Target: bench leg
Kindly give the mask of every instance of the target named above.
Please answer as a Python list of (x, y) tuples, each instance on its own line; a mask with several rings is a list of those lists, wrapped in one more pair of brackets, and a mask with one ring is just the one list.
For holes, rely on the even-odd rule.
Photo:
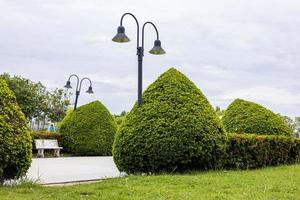
[(44, 149), (39, 149), (38, 152), (38, 156), (44, 158)]
[(54, 152), (54, 156), (56, 157), (60, 157), (60, 149), (55, 149)]

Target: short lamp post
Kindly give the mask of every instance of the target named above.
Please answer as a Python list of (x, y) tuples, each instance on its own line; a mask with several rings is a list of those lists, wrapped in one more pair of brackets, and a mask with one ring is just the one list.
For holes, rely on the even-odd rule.
[(151, 22), (145, 22), (142, 27), (142, 43), (140, 46), (140, 35), (139, 33), (140, 29), (139, 24), (137, 19), (133, 14), (129, 13), (124, 13), (126, 14), (123, 14), (120, 21), (120, 25), (117, 30), (117, 34), (115, 36), (112, 40), (112, 41), (120, 43), (128, 42), (131, 40), (126, 36), (125, 31), (125, 29), (123, 25), (123, 18), (127, 15), (129, 15), (133, 17), (136, 23), (137, 27), (137, 46), (138, 66), (138, 105), (140, 106), (142, 103), (142, 68), (144, 52), (144, 30), (146, 25), (149, 24), (153, 26), (156, 32), (156, 36), (157, 36), (156, 40), (154, 42), (154, 47), (148, 52), (155, 55), (159, 55), (164, 54), (166, 53), (161, 46), (161, 42), (159, 39), (159, 34), (156, 26)]
[(71, 89), (72, 88), (71, 83), (71, 81), (70, 81), (72, 77), (76, 77), (77, 81), (76, 88), (76, 94), (75, 92), (76, 96), (75, 99), (74, 110), (76, 110), (78, 101), (78, 98), (80, 94), (82, 83), (84, 80), (88, 80), (90, 83), (90, 85), (87, 91), (86, 92), (90, 94), (93, 94), (94, 93), (92, 87), (92, 83), (90, 79), (86, 77), (81, 79), (80, 81), (79, 77), (75, 74), (71, 74), (73, 75), (70, 75), (66, 84), (64, 87), (68, 89)]

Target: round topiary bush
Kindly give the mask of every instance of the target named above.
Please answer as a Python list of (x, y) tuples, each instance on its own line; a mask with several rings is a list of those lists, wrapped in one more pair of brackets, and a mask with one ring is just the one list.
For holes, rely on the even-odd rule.
[(24, 115), (21, 111), (17, 103), (15, 96), (9, 88), (4, 80), (0, 78), (0, 184), (5, 180), (16, 178), (23, 176), (27, 171), (30, 166), (31, 162), (32, 154), (32, 141), (30, 132), (27, 126), (27, 121)]
[(250, 133), (264, 135), (282, 135), (289, 136), (292, 134), (292, 130), (285, 124), (282, 118), (271, 111), (260, 105), (252, 102), (239, 99), (237, 99), (231, 103), (226, 110), (223, 118), (222, 119), (224, 127), (227, 132), (238, 133)]
[(139, 173), (181, 171), (191, 169), (205, 169), (218, 167), (220, 157), (224, 151), (224, 132), (220, 122), (214, 110), (200, 90), (185, 76), (174, 68), (171, 68), (160, 76), (156, 81), (149, 86), (143, 95), (143, 104), (139, 107), (136, 103), (133, 108), (127, 116), (116, 136), (113, 148), (113, 154), (115, 162), (120, 171), (124, 171), (128, 173)]
[(63, 121), (60, 127), (59, 131), (62, 136), (62, 141), (64, 150), (75, 155), (86, 156), (86, 155), (91, 156), (108, 156), (112, 154), (112, 146), (117, 127), (115, 123), (114, 119), (110, 113), (107, 109), (100, 101), (95, 101), (88, 104), (84, 105), (80, 107), (76, 110), (69, 113)]

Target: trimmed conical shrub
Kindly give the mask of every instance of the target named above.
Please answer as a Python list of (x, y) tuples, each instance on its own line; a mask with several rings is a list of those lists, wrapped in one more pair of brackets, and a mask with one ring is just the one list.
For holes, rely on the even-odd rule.
[(95, 101), (88, 104), (82, 106), (68, 114), (60, 126), (59, 132), (61, 133), (62, 137), (63, 146), (66, 151), (72, 154), (77, 155), (83, 156), (87, 155), (92, 156), (92, 155), (103, 156), (108, 156), (112, 154), (112, 146), (117, 127), (115, 123), (114, 119), (110, 113), (104, 105), (99, 101)]
[(4, 80), (0, 78), (0, 183), (4, 181), (4, 180), (16, 178), (23, 176), (27, 171), (30, 166), (31, 162), (32, 152), (32, 144), (30, 131), (27, 127), (27, 121), (25, 117), (17, 103), (15, 96), (9, 88)]
[(222, 119), (225, 128), (227, 132), (238, 133), (250, 133), (264, 135), (281, 135), (290, 136), (292, 132), (290, 128), (285, 124), (282, 118), (271, 111), (260, 105), (252, 102), (239, 99), (237, 99), (231, 103), (226, 110), (223, 118)]
[(127, 116), (118, 133), (115, 139), (113, 150), (113, 154), (115, 162), (120, 171), (124, 171), (128, 173), (143, 172), (162, 172), (181, 171), (194, 168), (201, 169), (214, 168), (219, 166), (218, 161), (224, 150), (223, 144), (224, 144), (223, 138), (224, 134), (221, 124), (214, 110), (206, 98), (202, 93), (185, 75), (173, 68), (171, 68), (160, 76), (156, 81), (149, 86), (143, 95), (143, 104), (139, 107), (136, 103), (133, 108)]

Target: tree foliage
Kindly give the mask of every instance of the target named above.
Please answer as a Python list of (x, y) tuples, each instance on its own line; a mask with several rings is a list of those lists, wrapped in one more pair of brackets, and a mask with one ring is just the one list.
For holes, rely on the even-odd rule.
[(75, 155), (86, 156), (84, 155), (103, 156), (108, 156), (112, 154), (112, 147), (113, 141), (117, 128), (113, 117), (104, 105), (99, 101), (95, 101), (88, 104), (81, 106), (74, 111), (70, 111), (60, 125), (59, 132), (61, 133), (63, 142), (63, 146), (66, 151)]
[(290, 136), (292, 131), (285, 123), (282, 118), (271, 111), (258, 104), (240, 99), (237, 99), (231, 103), (226, 110), (223, 118), (222, 118), (224, 126), (227, 132), (236, 133), (251, 133), (263, 135), (281, 135)]
[(244, 134), (228, 134), (227, 141), (228, 141), (227, 150), (227, 157), (224, 162), (225, 168), (242, 169), (249, 169), (286, 164), (293, 164), (299, 162), (300, 158), (300, 140), (293, 137), (270, 135)]
[(31, 141), (31, 137), (30, 132), (27, 127), (27, 121), (25, 117), (17, 103), (15, 96), (9, 89), (4, 79), (0, 78), (0, 183), (7, 179), (17, 178), (25, 174), (30, 165), (31, 161), (31, 148), (32, 150)]
[(52, 91), (48, 91), (44, 85), (40, 82), (36, 83), (28, 79), (17, 76), (11, 76), (8, 74), (2, 74), (1, 77), (5, 79), (9, 87), (15, 95), (18, 103), (22, 111), (25, 115), (30, 120), (34, 118), (42, 119), (49, 118), (53, 121), (56, 122), (60, 121), (64, 116), (68, 106), (70, 103), (67, 97), (66, 91), (62, 89), (56, 89)]
[(143, 104), (139, 107), (136, 103), (132, 109), (126, 116), (125, 120), (116, 136), (113, 149), (113, 154), (115, 162), (120, 171), (124, 171), (128, 173), (141, 172), (146, 172), (180, 171), (188, 169), (200, 169), (215, 168), (219, 165), (218, 161), (224, 150), (224, 133), (220, 122), (213, 108), (199, 89), (185, 76), (180, 72), (172, 68), (160, 76), (155, 82), (151, 84), (143, 94)]

